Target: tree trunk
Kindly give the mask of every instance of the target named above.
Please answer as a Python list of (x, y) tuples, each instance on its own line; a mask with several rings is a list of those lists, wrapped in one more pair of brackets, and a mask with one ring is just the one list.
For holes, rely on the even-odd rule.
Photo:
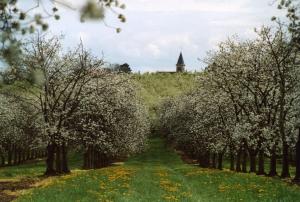
[(26, 160), (26, 151), (24, 150), (20, 150), (20, 151), (22, 154), (21, 153), (22, 157), (22, 162), (25, 162)]
[(48, 144), (47, 149), (47, 153), (46, 168), (45, 175), (51, 176), (52, 175), (56, 175), (56, 173), (54, 169), (54, 161), (55, 149), (53, 144)]
[[(31, 158), (32, 160), (35, 159), (35, 151), (34, 149), (31, 153)], [(46, 151), (46, 153), (47, 153), (47, 152)]]
[(89, 169), (90, 168), (89, 165), (89, 149), (88, 149), (84, 152), (83, 161), (83, 169)]
[(30, 160), (30, 150), (28, 150), (30, 149), (26, 150), (26, 161)]
[(69, 173), (70, 173), (69, 167), (68, 165), (67, 152), (67, 148), (65, 143), (63, 143), (62, 148), (62, 172), (66, 174)]
[(5, 157), (2, 153), (1, 158), (1, 166), (5, 166)]
[(241, 155), (242, 151), (240, 148), (237, 155), (236, 164), (236, 170), (237, 172), (241, 172)]
[(234, 171), (234, 156), (233, 152), (230, 152), (230, 170), (233, 171)]
[(15, 146), (13, 148), (13, 164), (16, 165), (18, 164), (18, 156)]
[(218, 155), (218, 169), (221, 170), (223, 169), (223, 154), (221, 153), (219, 154)]
[(57, 158), (55, 159), (56, 165), (56, 173), (62, 173), (62, 169), (61, 160), (62, 159), (61, 156), (61, 146), (57, 145), (56, 146), (56, 153), (55, 151), (56, 155), (55, 157)]
[(300, 183), (300, 128), (298, 128), (298, 140), (296, 144), (296, 171), (295, 175), (294, 182), (299, 183)]
[(268, 175), (269, 176), (271, 176), (272, 177), (277, 175), (277, 161), (276, 150), (276, 146), (274, 145), (272, 149), (272, 151), (270, 161), (270, 171)]
[(247, 151), (244, 147), (243, 152), (242, 167), (242, 172), (246, 173), (247, 171)]
[(36, 150), (36, 159), (40, 158), (40, 151), (38, 150)]
[(289, 168), (289, 150), (288, 145), (284, 140), (283, 144), (283, 148), (282, 161), (282, 169), (281, 178), (286, 178), (290, 177)]
[(286, 132), (285, 126), (286, 120), (286, 115), (285, 111), (286, 103), (285, 97), (286, 99), (286, 77), (284, 76), (283, 75), (280, 82), (280, 87), (279, 89), (280, 93), (279, 100), (279, 130), (282, 141), (282, 170), (281, 177), (284, 178), (290, 177), (289, 168), (289, 149), (288, 145), (286, 141), (286, 136), (285, 132)]
[(264, 164), (264, 151), (262, 150), (260, 150), (259, 153), (258, 169), (257, 175), (265, 175)]
[(204, 158), (203, 154), (199, 154), (198, 156), (198, 160), (199, 166), (204, 168), (205, 167)]
[(213, 153), (212, 158), (212, 168), (214, 168), (214, 170), (217, 166), (216, 157), (216, 153)]
[(21, 164), (22, 162), (22, 153), (20, 149), (16, 149), (17, 156), (18, 162), (18, 164)]
[(95, 157), (95, 151), (94, 146), (92, 146), (90, 151), (91, 165), (91, 169), (95, 169), (96, 168), (95, 165), (96, 160)]
[(12, 150), (10, 150), (12, 149), (8, 150), (8, 165), (11, 166), (12, 164)]
[(99, 153), (100, 152), (95, 152), (96, 163), (95, 161), (96, 165), (95, 167), (98, 169), (99, 168), (105, 167), (104, 162), (104, 156)]
[(256, 156), (253, 152), (249, 152), (250, 162), (250, 171), (248, 172), (252, 172), (256, 173)]
[(94, 157), (93, 150), (93, 146), (89, 146), (88, 150), (87, 151), (87, 168), (85, 169), (92, 169), (94, 168), (94, 164), (93, 157)]
[[(210, 151), (207, 151), (205, 155), (205, 164), (206, 168), (209, 168), (211, 165), (210, 158), (211, 154), (210, 156)], [(108, 164), (108, 159), (109, 158), (105, 157), (105, 163), (106, 165), (104, 166), (108, 166), (109, 162)]]
[(205, 168), (211, 167), (210, 166), (210, 153), (206, 151), (206, 152), (199, 154), (198, 158), (199, 166)]

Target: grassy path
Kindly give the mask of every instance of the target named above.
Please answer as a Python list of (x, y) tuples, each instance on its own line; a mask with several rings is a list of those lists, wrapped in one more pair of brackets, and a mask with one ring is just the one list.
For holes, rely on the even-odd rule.
[(56, 178), (52, 178), (45, 181), (39, 187), (24, 193), (17, 201), (21, 202), (28, 201), (56, 201), (63, 202), (88, 201), (145, 202), (172, 201), (252, 201), (300, 201), (300, 188), (296, 186), (291, 186), (279, 180), (262, 177), (250, 174), (239, 174), (228, 171), (222, 171), (203, 169), (183, 163), (178, 155), (164, 147), (164, 142), (160, 139), (151, 139), (149, 150), (143, 154), (137, 156), (130, 159), (123, 165), (106, 168), (98, 170), (86, 171), (75, 170), (72, 175)]

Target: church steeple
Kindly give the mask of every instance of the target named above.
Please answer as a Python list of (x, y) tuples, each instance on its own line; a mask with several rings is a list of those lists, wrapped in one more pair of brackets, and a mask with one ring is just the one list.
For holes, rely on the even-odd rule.
[(180, 54), (178, 61), (176, 65), (176, 72), (184, 72), (185, 70), (185, 66), (182, 53), (181, 51)]

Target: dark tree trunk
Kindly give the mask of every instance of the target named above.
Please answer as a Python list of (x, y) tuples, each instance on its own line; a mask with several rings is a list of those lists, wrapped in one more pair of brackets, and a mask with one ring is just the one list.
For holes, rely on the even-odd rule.
[(92, 149), (93, 148), (89, 147), (87, 153), (88, 151), (88, 160), (87, 158), (88, 162), (87, 161), (88, 165), (87, 163), (88, 167), (86, 168), (90, 169), (93, 168), (92, 165)]
[(252, 172), (256, 173), (256, 156), (253, 152), (249, 152), (250, 162), (250, 171), (248, 172)]
[(211, 167), (210, 166), (210, 153), (206, 151), (206, 152), (199, 154), (198, 158), (199, 166), (205, 168)]
[(21, 154), (22, 156), (22, 162), (25, 162), (26, 160), (26, 154), (25, 150), (24, 150), (19, 151), (23, 154)]
[(289, 168), (289, 150), (288, 152), (289, 148), (288, 145), (284, 140), (283, 144), (283, 148), (282, 161), (282, 171), (281, 176), (282, 178), (286, 178), (290, 177)]
[(84, 152), (83, 161), (84, 159), (83, 164), (83, 169), (89, 169), (90, 168), (89, 159), (89, 149), (88, 149)]
[[(105, 155), (104, 160), (105, 160), (105, 164), (103, 165), (108, 166), (110, 165), (110, 161), (108, 156)], [(210, 152), (208, 155), (208, 166), (210, 167), (211, 166), (210, 163)]]
[(300, 128), (298, 128), (298, 140), (296, 144), (296, 171), (295, 175), (294, 182), (299, 183), (300, 183)]
[(221, 170), (223, 169), (223, 154), (221, 153), (219, 154), (218, 155), (218, 169)]
[(21, 164), (23, 162), (22, 159), (22, 153), (20, 149), (17, 149), (16, 151), (18, 159), (18, 164)]
[(212, 168), (214, 168), (214, 170), (217, 166), (216, 157), (216, 153), (213, 153), (212, 158)]
[(236, 163), (236, 170), (237, 172), (241, 172), (241, 156), (242, 150), (240, 149), (237, 154)]
[(26, 153), (26, 161), (30, 160), (30, 150), (27, 150)]
[(5, 156), (3, 155), (1, 155), (1, 166), (5, 166)]
[(198, 160), (199, 166), (205, 168), (205, 163), (204, 160), (205, 162), (203, 154), (199, 154), (198, 156)]
[[(35, 151), (34, 149), (31, 153), (31, 159), (35, 159)], [(47, 152), (46, 151), (46, 153), (47, 153)]]
[[(37, 159), (38, 158), (38, 154), (37, 150), (35, 150), (33, 156), (34, 159)], [(55, 148), (53, 149), (55, 150)], [(54, 152), (55, 152), (56, 151), (54, 151)]]
[(95, 152), (95, 165), (96, 169), (104, 167), (104, 156), (100, 156), (102, 155), (98, 152)]
[[(205, 163), (207, 168), (209, 168), (211, 165), (210, 158), (211, 160), (210, 155), (211, 157), (210, 151), (207, 151), (205, 155)], [(103, 158), (105, 159), (105, 163), (106, 165), (104, 166), (108, 166), (109, 162), (108, 164), (108, 158), (107, 157)]]
[(276, 146), (274, 145), (272, 149), (272, 151), (270, 159), (270, 171), (268, 175), (272, 177), (277, 175), (277, 159), (276, 150)]
[(247, 171), (247, 151), (244, 147), (243, 152), (242, 167), (242, 172), (246, 173)]
[(62, 159), (61, 156), (61, 146), (58, 145), (55, 147), (56, 151), (56, 157), (55, 155), (56, 159), (55, 158), (56, 165), (56, 173), (62, 173), (62, 169), (61, 160)]
[(56, 175), (56, 173), (54, 169), (54, 161), (55, 153), (55, 149), (53, 144), (49, 144), (47, 147), (47, 155), (46, 166), (46, 170), (45, 175), (51, 176), (52, 175)]
[(99, 162), (100, 166), (99, 164), (100, 168), (105, 167), (107, 167), (109, 164), (109, 159), (106, 155), (102, 154), (99, 153)]
[[(99, 152), (92, 146), (88, 147), (88, 148), (84, 154), (84, 158), (83, 167), (85, 169), (95, 169), (102, 168), (108, 166), (110, 162), (109, 163), (109, 158), (105, 155)], [(204, 163), (203, 158), (201, 158), (201, 163)], [(200, 162), (200, 156), (199, 154), (198, 159)], [(199, 164), (200, 166), (200, 163)]]
[(230, 170), (233, 171), (234, 171), (234, 162), (235, 164), (234, 159), (234, 155), (232, 151), (230, 154)]
[(96, 159), (95, 161), (95, 153), (94, 146), (92, 146), (90, 150), (90, 157), (91, 167), (89, 168), (93, 169), (97, 168), (95, 166)]
[(19, 149), (18, 152), (19, 159), (19, 163), (24, 163), (25, 159), (25, 154), (23, 150), (21, 149)]
[(264, 151), (262, 150), (260, 150), (259, 155), (258, 166), (258, 170), (257, 175), (265, 175), (264, 164)]
[(12, 150), (8, 150), (8, 165), (11, 166), (12, 164)]
[(89, 146), (86, 151), (84, 155), (84, 169), (94, 169), (95, 167), (94, 157), (93, 146)]
[(69, 167), (68, 165), (67, 152), (67, 148), (65, 143), (63, 143), (62, 148), (62, 172), (66, 174), (69, 173), (70, 173)]
[(19, 161), (18, 160), (18, 154), (15, 147), (13, 147), (13, 164), (16, 165), (17, 165)]
[(32, 150), (29, 150), (28, 155), (28, 160), (32, 160)]
[(197, 158), (197, 160), (199, 164), (200, 167), (203, 167), (203, 157), (200, 153)]

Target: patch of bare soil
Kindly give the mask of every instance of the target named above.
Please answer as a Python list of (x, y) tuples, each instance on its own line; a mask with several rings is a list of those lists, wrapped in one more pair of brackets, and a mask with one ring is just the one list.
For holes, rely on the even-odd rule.
[(37, 180), (31, 179), (22, 179), (19, 181), (0, 181), (0, 196), (1, 202), (8, 202), (12, 201), (18, 197), (18, 191), (24, 190), (26, 189), (30, 189), (35, 182), (37, 182)]
[(0, 198), (2, 202), (8, 202), (12, 201), (17, 198), (16, 196), (5, 194), (7, 193), (1, 192), (0, 193)]

